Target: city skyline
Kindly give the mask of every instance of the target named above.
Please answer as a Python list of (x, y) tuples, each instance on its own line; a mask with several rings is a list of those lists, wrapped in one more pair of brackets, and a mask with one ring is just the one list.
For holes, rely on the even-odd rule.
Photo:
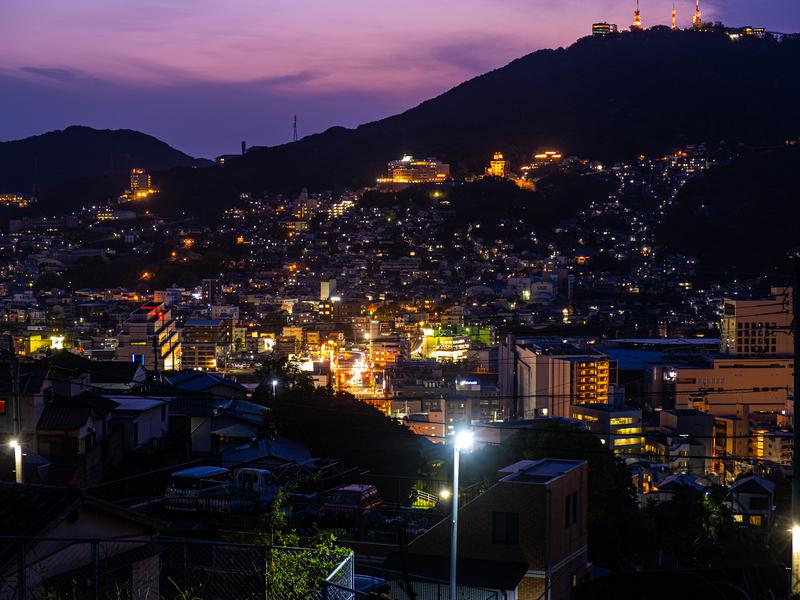
[[(592, 21), (607, 20), (626, 28), (633, 16), (633, 3), (615, 0), (592, 2), (510, 2), (498, 7), (485, 0), (439, 3), (422, 11), (421, 3), (404, 4), (402, 15), (389, 2), (350, 2), (346, 10), (335, 11), (329, 3), (311, 2), (300, 8), (285, 5), (264, 7), (254, 2), (239, 2), (234, 9), (212, 0), (191, 3), (154, 1), (112, 7), (88, 0), (63, 5), (49, 1), (34, 8), (17, 2), (7, 7), (0, 30), (9, 47), (0, 60), (0, 79), (4, 89), (0, 109), (11, 117), (0, 126), (0, 140), (16, 139), (75, 124), (106, 128), (130, 128), (146, 131), (193, 155), (208, 156), (235, 151), (243, 138), (250, 144), (274, 145), (292, 140), (292, 116), (297, 113), (301, 137), (337, 125), (352, 126), (403, 111), (462, 82), (537, 49), (564, 46), (587, 34)], [(776, 31), (800, 30), (800, 8), (785, 0), (774, 0), (758, 4), (722, 0), (702, 3), (704, 20), (761, 26)], [(641, 4), (644, 27), (670, 23), (672, 0), (660, 0)], [(678, 2), (678, 25), (686, 28), (691, 23), (694, 2)]]

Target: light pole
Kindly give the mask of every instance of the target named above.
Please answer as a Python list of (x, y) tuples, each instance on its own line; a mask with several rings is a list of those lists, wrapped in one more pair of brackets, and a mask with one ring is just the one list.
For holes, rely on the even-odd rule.
[(19, 484), (23, 483), (23, 475), (22, 452), (22, 448), (20, 444), (17, 439), (13, 439), (9, 442), (9, 446), (14, 450), (15, 460), (15, 481)]
[(472, 449), (474, 442), (474, 432), (466, 429), (455, 434), (454, 445), (453, 479), (452, 500), (451, 533), (450, 581), (450, 600), (456, 600), (457, 594), (457, 584), (456, 580), (457, 568), (458, 512), (459, 486), (459, 458), (462, 451), (467, 452)]
[(794, 249), (794, 281), (792, 291), (792, 322), (793, 344), (793, 411), (792, 420), (793, 436), (792, 477), (791, 512), (792, 516), (792, 552), (791, 575), (791, 593), (794, 598), (800, 596), (800, 455), (800, 250)]
[(278, 381), (274, 379), (273, 379), (271, 383), (272, 387), (273, 395), (273, 399), (277, 398), (276, 397), (276, 387), (277, 389)]

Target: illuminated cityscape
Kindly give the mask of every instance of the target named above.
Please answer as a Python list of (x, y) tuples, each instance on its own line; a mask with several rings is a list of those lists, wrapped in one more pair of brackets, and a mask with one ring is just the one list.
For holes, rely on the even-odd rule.
[[(639, 1), (583, 19), (576, 43), (513, 60), (394, 117), (307, 134), (301, 109), (283, 110), (284, 143), (249, 146), (250, 129), (230, 131), (241, 152), (196, 159), (144, 133), (77, 126), (0, 144), (7, 166), (0, 165), (0, 539), (0, 598), (186, 598), (567, 600), (654, 597), (789, 598), (800, 596), (800, 433), (794, 426), (800, 383), (800, 240), (794, 215), (800, 136), (793, 110), (800, 36), (772, 31), (766, 14), (763, 27), (723, 25), (721, 8), (695, 2), (694, 13), (678, 1), (660, 12)], [(306, 109), (300, 88), (331, 85), (337, 74), (315, 69), (290, 75), (257, 78)], [(408, 50), (421, 41), (409, 34), (405, 52), (425, 69), (476, 61), (463, 44), (441, 47), (429, 63)], [(28, 67), (25, 78), (50, 78), (62, 85), (96, 85), (77, 71)], [(227, 82), (186, 84), (179, 68), (162, 70), (193, 98)], [(412, 68), (394, 72), (396, 97), (412, 87)], [(372, 81), (358, 92), (363, 102), (384, 92)], [(349, 102), (326, 90), (322, 104)], [(685, 58), (716, 68), (700, 74)], [(220, 32), (232, 45), (253, 42)]]

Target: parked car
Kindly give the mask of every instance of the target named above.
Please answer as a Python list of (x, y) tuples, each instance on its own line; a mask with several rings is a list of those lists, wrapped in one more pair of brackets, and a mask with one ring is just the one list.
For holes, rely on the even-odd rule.
[(346, 514), (350, 514), (365, 510), (374, 509), (382, 504), (382, 500), (377, 489), (374, 485), (358, 484), (350, 484), (334, 489), (327, 497), (321, 508), (321, 513), (331, 515)]

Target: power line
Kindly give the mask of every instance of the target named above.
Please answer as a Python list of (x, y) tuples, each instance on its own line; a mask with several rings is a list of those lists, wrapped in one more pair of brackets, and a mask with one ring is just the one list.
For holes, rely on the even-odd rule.
[[(127, 394), (121, 390), (115, 394), (115, 390), (111, 390), (98, 385), (82, 382), (73, 382), (80, 388), (101, 392), (107, 395), (134, 395), (147, 398), (162, 399), (168, 397), (163, 395), (143, 394)], [(364, 412), (354, 411), (346, 411), (333, 407), (322, 407), (312, 404), (301, 404), (294, 402), (283, 402), (268, 400), (263, 406), (275, 405), (290, 406), (294, 407), (301, 406), (312, 409), (333, 411), (345, 414), (364, 415)], [(602, 433), (588, 432), (596, 435), (630, 437), (669, 437), (669, 433), (643, 431), (637, 434), (613, 433)], [(742, 388), (737, 390), (687, 390), (680, 392), (689, 394), (696, 393), (764, 393), (760, 389)], [(575, 398), (572, 394), (553, 395), (549, 394), (533, 394), (514, 396), (489, 396), (494, 399), (507, 399), (524, 397), (539, 398)], [(538, 429), (534, 427), (504, 425), (501, 429), (508, 430), (552, 432), (552, 428)], [(750, 439), (764, 437), (764, 433), (755, 433), (746, 435), (724, 436), (724, 439)], [(52, 365), (53, 368), (80, 374), (84, 371), (58, 365)], [(208, 393), (208, 397), (229, 400), (233, 397), (220, 394)], [(472, 427), (499, 429), (498, 425), (484, 424), (473, 424)], [(689, 438), (700, 439), (717, 439), (717, 436), (690, 435)], [(446, 422), (434, 421), (419, 421), (419, 423), (437, 425), (450, 425)], [(446, 398), (417, 397), (421, 400), (446, 400)], [(592, 406), (592, 404), (573, 404), (570, 406)], [(121, 382), (130, 383), (126, 378), (119, 378)], [(397, 398), (398, 401), (410, 400), (412, 398)], [(575, 431), (564, 430), (561, 432), (575, 433)], [(671, 437), (682, 437), (679, 433)], [(779, 388), (771, 391), (780, 391), (784, 388)], [(790, 389), (785, 388), (787, 395)], [(355, 401), (361, 401), (354, 397)], [(396, 418), (386, 416), (395, 420)]]
[[(670, 434), (662, 432), (649, 432), (643, 431), (639, 433), (601, 433), (593, 432), (588, 429), (574, 429), (578, 426), (585, 425), (578, 419), (570, 419), (566, 421), (561, 421), (560, 424), (570, 423), (573, 429), (529, 426), (508, 426), (509, 421), (504, 421), (497, 424), (485, 423), (472, 423), (469, 427), (505, 431), (523, 431), (544, 433), (589, 434), (601, 436), (641, 437), (668, 437), (692, 439), (751, 439), (765, 436), (759, 433), (744, 435), (718, 436)], [(291, 407), (301, 407), (316, 410), (320, 410), (342, 414), (364, 416), (366, 412), (354, 411), (347, 411), (334, 407), (324, 407), (313, 404), (302, 404), (295, 402), (268, 401), (267, 406), (272, 405)], [(413, 423), (437, 425), (451, 425), (451, 423), (439, 421), (405, 421)], [(418, 434), (423, 437), (433, 437), (445, 439), (449, 439), (448, 435), (428, 434)], [(384, 415), (397, 423), (401, 419)], [(550, 417), (556, 420), (560, 417)], [(560, 422), (554, 420), (554, 425)]]

